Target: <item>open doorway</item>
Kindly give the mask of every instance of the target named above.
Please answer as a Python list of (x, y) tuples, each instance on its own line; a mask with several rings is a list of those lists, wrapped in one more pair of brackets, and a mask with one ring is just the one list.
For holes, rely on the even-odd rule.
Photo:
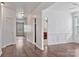
[(34, 43), (36, 43), (36, 18), (34, 18), (34, 34), (35, 32), (34, 39)]
[(16, 22), (16, 36), (24, 36), (24, 22)]

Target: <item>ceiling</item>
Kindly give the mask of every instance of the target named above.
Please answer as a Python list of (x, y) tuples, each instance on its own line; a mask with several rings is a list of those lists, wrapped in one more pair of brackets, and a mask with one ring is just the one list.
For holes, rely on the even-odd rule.
[[(16, 13), (21, 12), (23, 11), (24, 13), (30, 14), (31, 12), (33, 12), (37, 7), (39, 7), (39, 9), (44, 9), (43, 7), (47, 8), (46, 6), (48, 6), (54, 3), (53, 2), (52, 3), (51, 2), (5, 2), (6, 6), (10, 7), (11, 8), (13, 9), (16, 10)], [(40, 6), (40, 7), (39, 7)]]
[(71, 10), (69, 11), (79, 8), (79, 2), (56, 2), (58, 3), (54, 4), (53, 9), (55, 11), (64, 11)]
[(33, 2), (7, 2), (6, 5), (7, 3), (8, 7), (15, 9), (16, 9), (16, 12), (25, 11), (29, 12), (28, 13), (35, 9), (39, 4), (40, 6), (40, 2), (37, 3)]
[[(38, 9), (38, 10), (40, 9), (41, 10), (44, 9), (50, 6), (50, 5), (54, 4), (54, 6), (53, 6), (53, 10), (55, 10), (55, 11), (65, 11), (65, 10), (72, 10), (72, 9), (76, 9), (79, 8), (79, 2), (5, 2), (5, 5), (13, 9), (16, 10), (16, 13), (18, 13), (18, 12), (23, 11), (25, 13), (29, 14), (32, 13), (35, 9)], [(55, 3), (55, 4), (54, 3)]]

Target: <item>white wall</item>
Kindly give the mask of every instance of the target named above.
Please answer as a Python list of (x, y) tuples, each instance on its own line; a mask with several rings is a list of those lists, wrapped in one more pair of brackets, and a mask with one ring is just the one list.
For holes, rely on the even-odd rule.
[(36, 33), (37, 31), (36, 36), (36, 43), (37, 47), (40, 47), (38, 48), (43, 49), (42, 44), (42, 18), (41, 20), (42, 16), (41, 15), (41, 11), (39, 11), (35, 13), (36, 17), (36, 25), (37, 23), (36, 28)]
[[(47, 16), (48, 18), (48, 43), (49, 45), (63, 43), (72, 42), (72, 18), (70, 12), (67, 10), (62, 11), (64, 10), (60, 11), (61, 10), (55, 10), (54, 7), (56, 8), (56, 6), (52, 6), (54, 5), (51, 6), (48, 8), (42, 11), (42, 20), (45, 19), (43, 18)], [(60, 8), (60, 7), (59, 6), (59, 8)]]
[(0, 6), (0, 56), (2, 54), (2, 50), (1, 49), (2, 45), (1, 34), (1, 4)]
[(26, 40), (27, 40), (32, 43), (34, 43), (33, 40), (33, 20), (30, 14), (29, 16), (28, 14), (26, 24), (27, 25), (31, 27), (28, 27), (32, 29), (28, 29), (31, 31), (27, 31), (25, 35), (26, 35)]
[(37, 33), (36, 38), (36, 44), (38, 48), (42, 49), (42, 45), (41, 32), (41, 18), (40, 14), (41, 16), (40, 11), (39, 13), (35, 13), (31, 15), (28, 16), (27, 23), (29, 25), (31, 25), (31, 32), (28, 32), (27, 35), (27, 40), (35, 44), (34, 39), (35, 41), (35, 37), (34, 34), (35, 36), (34, 27), (34, 15), (36, 15), (36, 25), (37, 23), (36, 32), (37, 32), (36, 35)]
[(31, 24), (32, 30), (33, 31), (28, 34), (29, 37), (28, 40), (29, 41), (35, 44), (34, 42), (35, 38), (34, 34), (35, 36), (34, 27), (34, 16), (36, 16), (36, 25), (37, 23), (36, 32), (37, 32), (36, 35), (36, 46), (42, 50), (44, 49), (43, 45), (42, 32), (42, 12), (41, 11), (46, 8), (52, 4), (54, 3), (52, 2), (49, 3), (48, 1), (47, 3), (45, 2), (41, 4), (36, 8), (34, 9), (27, 20), (27, 24), (28, 22), (30, 26)]
[(17, 12), (11, 9), (7, 7), (9, 6), (4, 6), (1, 8), (3, 8), (2, 21), (2, 34), (1, 32), (2, 38), (1, 37), (2, 41), (2, 48), (8, 45), (13, 44), (15, 43), (16, 35), (16, 13), (14, 12)]
[(42, 49), (42, 35), (41, 26), (42, 28), (41, 23), (42, 25), (41, 18), (41, 11), (37, 11), (33, 12), (33, 13), (28, 15), (27, 20), (27, 25), (31, 25), (31, 32), (27, 32), (26, 34), (27, 34), (26, 38), (27, 36), (27, 40), (34, 44), (35, 44), (34, 39), (35, 41), (35, 36), (34, 23), (34, 15), (36, 15), (36, 25), (37, 23), (36, 27), (37, 25), (36, 30), (36, 46), (41, 49)]

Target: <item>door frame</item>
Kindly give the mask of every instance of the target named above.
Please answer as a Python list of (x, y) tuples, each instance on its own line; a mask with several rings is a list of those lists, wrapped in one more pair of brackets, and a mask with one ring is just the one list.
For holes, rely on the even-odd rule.
[(17, 24), (23, 24), (24, 25), (24, 22), (16, 22), (16, 36), (24, 36), (24, 26), (23, 27), (23, 35), (17, 35)]
[(36, 32), (37, 34), (36, 27), (37, 29), (36, 25), (37, 26), (36, 22), (36, 18), (34, 18), (34, 34), (35, 32), (34, 37), (34, 43), (38, 42), (37, 41), (36, 38), (37, 40), (36, 34), (37, 36)]

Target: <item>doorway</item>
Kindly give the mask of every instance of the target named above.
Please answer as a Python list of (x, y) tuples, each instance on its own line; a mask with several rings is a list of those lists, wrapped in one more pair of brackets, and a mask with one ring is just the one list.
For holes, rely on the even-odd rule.
[(34, 38), (34, 43), (36, 43), (36, 17), (34, 20), (34, 28), (35, 36), (34, 34), (35, 38), (34, 36), (35, 40)]
[(24, 22), (16, 22), (16, 36), (24, 36)]

